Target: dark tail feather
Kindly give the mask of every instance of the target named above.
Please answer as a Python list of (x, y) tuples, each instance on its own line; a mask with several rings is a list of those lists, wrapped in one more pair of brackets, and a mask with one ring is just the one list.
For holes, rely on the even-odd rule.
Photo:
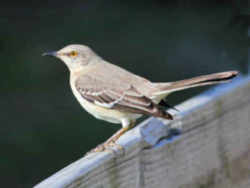
[(171, 105), (168, 103), (167, 103), (164, 99), (160, 101), (159, 105), (168, 109), (173, 109), (178, 112), (181, 112), (179, 110), (172, 105)]
[(162, 108), (160, 107), (162, 106), (157, 105), (155, 109), (154, 108), (155, 112), (150, 115), (152, 115), (156, 117), (158, 117), (169, 120), (173, 120), (173, 116), (165, 110)]

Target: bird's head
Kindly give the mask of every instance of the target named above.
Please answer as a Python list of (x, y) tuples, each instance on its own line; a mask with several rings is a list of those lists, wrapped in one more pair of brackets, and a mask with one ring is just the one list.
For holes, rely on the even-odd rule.
[(60, 59), (66, 64), (70, 71), (73, 71), (79, 69), (84, 68), (84, 66), (88, 65), (95, 62), (95, 60), (99, 58), (88, 46), (73, 44), (74, 45), (69, 45), (57, 51), (47, 52), (42, 55), (45, 56), (52, 56), (56, 57)]

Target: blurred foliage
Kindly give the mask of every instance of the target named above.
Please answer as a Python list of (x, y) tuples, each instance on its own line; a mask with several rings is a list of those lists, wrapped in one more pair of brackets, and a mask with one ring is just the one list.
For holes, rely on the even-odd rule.
[[(0, 7), (0, 55), (1, 59), (0, 66), (0, 99), (1, 110), (0, 145), (1, 151), (0, 156), (1, 179), (2, 187), (30, 187), (55, 172), (81, 157), (89, 150), (106, 139), (119, 128), (119, 126), (100, 121), (87, 114), (79, 105), (72, 94), (69, 86), (68, 69), (58, 60), (41, 56), (42, 52), (59, 49), (67, 44), (76, 43), (89, 45), (101, 56), (107, 60), (154, 81), (171, 81), (208, 73), (236, 69), (247, 72), (247, 49), (249, 42), (246, 33), (249, 22), (249, 14), (241, 14), (242, 10), (246, 10), (246, 4), (235, 1), (221, 1), (217, 0), (209, 1), (188, 0), (168, 1), (159, 0), (135, 1), (100, 0), (84, 1), (46, 1), (20, 1), (3, 3)], [(176, 104), (207, 88), (200, 88), (177, 93), (169, 97), (170, 103)]]

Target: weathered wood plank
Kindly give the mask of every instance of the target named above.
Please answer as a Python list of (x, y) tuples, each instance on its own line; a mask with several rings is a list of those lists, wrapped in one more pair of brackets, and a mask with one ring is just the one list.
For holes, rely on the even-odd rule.
[[(125, 153), (116, 153), (104, 152), (96, 154), (92, 154), (77, 161), (35, 186), (37, 188), (53, 187), (58, 188), (68, 187), (71, 188), (139, 188), (164, 188), (168, 187), (175, 188), (187, 188), (214, 187), (218, 188), (239, 187), (250, 187), (250, 78), (241, 78), (232, 83), (216, 87), (177, 106), (181, 113), (177, 113), (175, 121), (164, 121), (154, 118), (150, 118), (138, 126), (121, 137), (118, 141), (125, 149)], [(182, 128), (182, 134), (178, 136), (170, 135), (170, 127)]]

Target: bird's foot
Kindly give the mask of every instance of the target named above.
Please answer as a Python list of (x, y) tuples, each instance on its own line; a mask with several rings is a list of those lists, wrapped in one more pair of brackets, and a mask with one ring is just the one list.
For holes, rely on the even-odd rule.
[(111, 151), (112, 153), (116, 153), (120, 152), (124, 153), (124, 148), (120, 145), (115, 142), (120, 138), (121, 134), (122, 135), (126, 132), (131, 128), (133, 127), (134, 123), (134, 122), (128, 126), (122, 128), (118, 131), (110, 138), (104, 143), (99, 145), (86, 154), (87, 155), (91, 153), (98, 152), (107, 151)]
[(92, 153), (107, 151), (111, 151), (113, 153), (121, 152), (124, 153), (124, 149), (121, 145), (117, 144), (115, 139), (109, 139), (108, 141), (104, 143), (97, 146), (97, 147), (86, 153), (86, 155), (88, 155)]

